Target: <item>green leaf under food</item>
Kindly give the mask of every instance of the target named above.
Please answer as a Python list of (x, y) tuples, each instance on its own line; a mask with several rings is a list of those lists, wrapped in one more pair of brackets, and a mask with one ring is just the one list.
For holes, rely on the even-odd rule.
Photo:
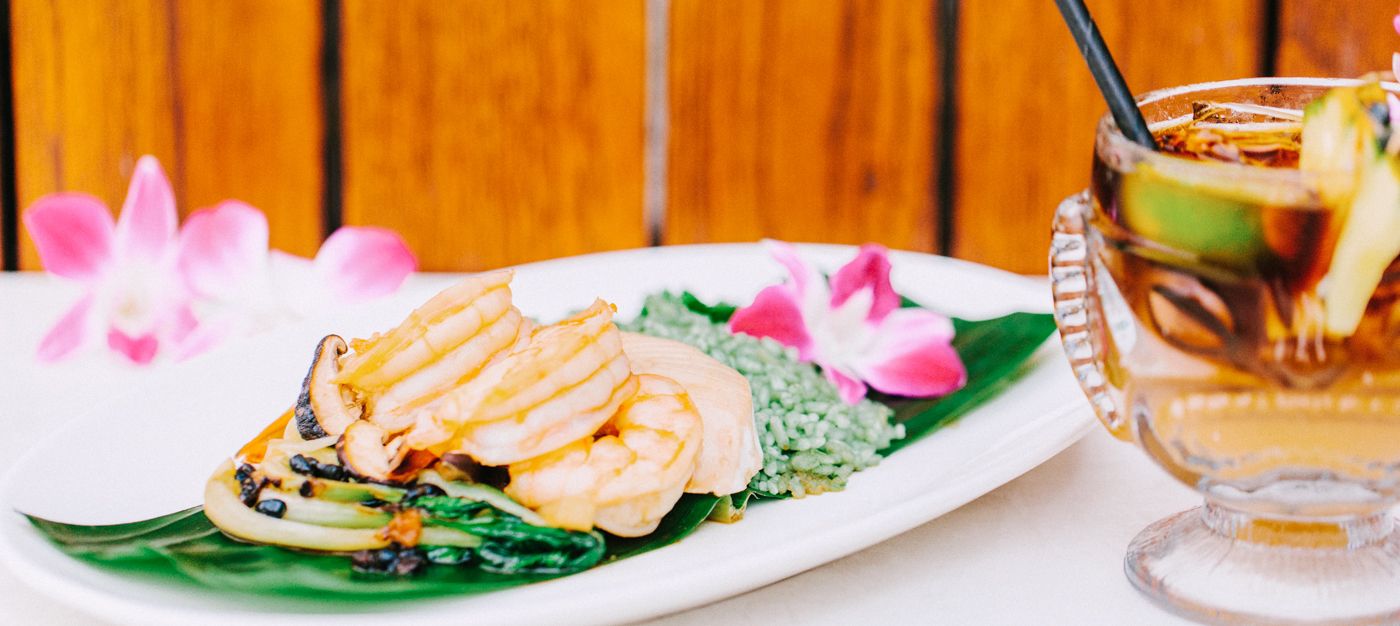
[[(135, 578), (229, 594), (258, 594), (260, 607), (275, 610), (351, 612), (363, 603), (486, 593), (558, 577), (564, 574), (521, 573), (505, 574), (481, 570), (474, 554), (463, 566), (437, 565), (409, 579), (354, 573), (346, 556), (301, 552), (273, 546), (252, 545), (231, 539), (215, 527), (197, 507), (148, 521), (110, 526), (83, 526), (58, 523), (30, 517), (31, 522), (62, 551), (110, 571)], [(897, 421), (904, 423), (907, 435), (880, 452), (887, 455), (955, 420), (998, 393), (1015, 380), (1027, 357), (1055, 330), (1052, 315), (1017, 313), (991, 320), (973, 322), (954, 319), (957, 335), (953, 342), (970, 374), (966, 387), (940, 399), (915, 399), (880, 396), (876, 398), (894, 407)], [(672, 544), (693, 532), (715, 509), (722, 497), (686, 493), (653, 533), (636, 539), (605, 535), (599, 563), (610, 563)], [(414, 502), (444, 525), (471, 526), (460, 519), (482, 509), (478, 505), (424, 498)], [(735, 307), (725, 305), (708, 306), (686, 293), (686, 306), (720, 322), (728, 320)], [(747, 490), (728, 498), (729, 506), (742, 510), (749, 501), (773, 499)], [(449, 562), (463, 558), (458, 548), (426, 547), (437, 561)], [(488, 558), (505, 559), (511, 555), (491, 553)], [(905, 306), (918, 305), (906, 299)]]
[(656, 530), (647, 536), (630, 538), (606, 535), (607, 550), (602, 562), (609, 563), (650, 551), (677, 542), (692, 532), (709, 516), (721, 497), (710, 494), (687, 494), (682, 495), (679, 501), (663, 519)]
[(995, 396), (1019, 379), (1028, 359), (1056, 329), (1052, 314), (1014, 313), (1002, 317), (980, 321), (953, 319), (955, 334), (952, 344), (962, 359), (968, 375), (966, 386), (952, 393), (938, 398), (908, 398), (872, 393), (871, 397), (890, 406), (895, 412), (895, 421), (905, 426), (906, 435), (880, 451), (881, 455), (888, 455), (914, 442), (948, 424)]
[(716, 323), (723, 323), (729, 320), (738, 307), (724, 303), (718, 303), (714, 305), (707, 305), (689, 292), (683, 292), (681, 298), (687, 309), (706, 316)]

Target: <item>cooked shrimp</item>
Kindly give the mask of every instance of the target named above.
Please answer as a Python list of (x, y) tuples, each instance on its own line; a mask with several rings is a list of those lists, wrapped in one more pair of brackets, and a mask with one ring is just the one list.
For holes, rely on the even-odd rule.
[(597, 434), (543, 456), (510, 465), (511, 483), (505, 488), (508, 495), (539, 512), (549, 523), (581, 531), (595, 526), (619, 536), (639, 536), (651, 533), (679, 498), (693, 471), (701, 445), (702, 428), (700, 415), (683, 388), (668, 378), (652, 375), (636, 376), (639, 388)]
[(677, 341), (627, 332), (622, 332), (623, 349), (635, 374), (655, 374), (671, 378), (683, 387), (697, 408), (703, 422), (703, 440), (695, 471), (685, 490), (692, 493), (732, 494), (745, 489), (749, 481), (761, 468), (763, 459), (755, 425), (749, 383), (742, 374), (695, 348)]
[(530, 324), (513, 305), (496, 319), (483, 327), (474, 335), (439, 359), (410, 374), (380, 393), (371, 395), (367, 403), (367, 417), (391, 433), (400, 431), (412, 425), (414, 410), (434, 400), (476, 374), (490, 361), (504, 353), (519, 340), (522, 330), (527, 338)]
[[(385, 335), (350, 342), (355, 354), (345, 360), (334, 382), (348, 385), (367, 392), (381, 393), (418, 372), (423, 372), (408, 385), (413, 390), (431, 389), (441, 384), (453, 384), (477, 370), (500, 350), (514, 342), (519, 312), (515, 311), (516, 327), (491, 333), (494, 340), (487, 345), (472, 345), (471, 358), (460, 358), (443, 363), (444, 357), (513, 310), (509, 285), (513, 271), (503, 270), (468, 278), (445, 290), (414, 311), (398, 326)], [(396, 399), (412, 395), (407, 389), (393, 394)]]
[(535, 330), (527, 346), (509, 354), (466, 383), (444, 395), (437, 404), (420, 411), (408, 438), (408, 445), (436, 453), (463, 452), (485, 465), (505, 465), (548, 453), (593, 433), (635, 392), (636, 385), (623, 352), (618, 329), (611, 322), (613, 307), (599, 299), (588, 309), (557, 324)]

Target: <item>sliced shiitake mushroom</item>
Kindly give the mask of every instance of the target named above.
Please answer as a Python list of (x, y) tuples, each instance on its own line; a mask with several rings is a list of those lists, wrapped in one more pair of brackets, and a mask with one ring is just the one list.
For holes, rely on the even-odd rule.
[(383, 483), (388, 481), (393, 469), (391, 453), (385, 445), (386, 430), (369, 421), (356, 421), (346, 428), (336, 448), (342, 466), (353, 475), (364, 480)]
[(339, 357), (348, 351), (348, 345), (339, 335), (328, 335), (318, 344), (311, 367), (303, 383), (295, 411), (295, 417), (298, 431), (303, 439), (309, 440), (341, 434), (363, 414), (362, 406), (356, 401), (353, 391), (342, 385), (333, 383), (332, 379), (340, 372)]
[(386, 445), (387, 431), (367, 419), (350, 424), (335, 447), (342, 466), (350, 475), (365, 481), (389, 485), (403, 485), (412, 481), (419, 471), (433, 465), (438, 460), (436, 455), (426, 450), (415, 450), (405, 446), (405, 439), (401, 436), (396, 437)]

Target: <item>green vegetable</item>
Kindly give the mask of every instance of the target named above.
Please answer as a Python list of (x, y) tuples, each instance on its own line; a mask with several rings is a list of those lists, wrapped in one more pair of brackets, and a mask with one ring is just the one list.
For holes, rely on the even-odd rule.
[(603, 537), (597, 532), (585, 533), (532, 525), (511, 517), (498, 517), (487, 521), (473, 519), (465, 521), (430, 519), (423, 523), (452, 528), (482, 537), (483, 541), (475, 552), (480, 567), (489, 572), (511, 575), (520, 573), (565, 574), (584, 570), (594, 565), (604, 556), (605, 544)]
[(265, 490), (262, 495), (262, 500), (272, 499), (282, 501), (286, 506), (286, 512), (281, 519), (333, 527), (350, 528), (379, 528), (388, 523), (392, 516), (386, 512), (352, 503), (316, 498), (306, 498), (294, 493), (280, 492)]
[(450, 496), (488, 503), (498, 509), (515, 516), (531, 524), (543, 526), (547, 524), (537, 513), (521, 505), (499, 490), (485, 485), (464, 483), (444, 480), (435, 470), (426, 470), (420, 477), (420, 481), (440, 487)]

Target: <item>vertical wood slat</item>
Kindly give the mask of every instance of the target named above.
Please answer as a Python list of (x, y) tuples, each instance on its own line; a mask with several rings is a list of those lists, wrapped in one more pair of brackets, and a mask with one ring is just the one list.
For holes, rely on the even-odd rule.
[(1400, 39), (1392, 25), (1392, 17), (1396, 15), (1397, 5), (1394, 0), (1349, 0), (1343, 3), (1332, 0), (1279, 0), (1278, 66), (1277, 74), (1281, 76), (1309, 76), (1354, 77), (1367, 73), (1390, 70), (1392, 53), (1400, 49)]
[[(1053, 3), (1042, 0), (1005, 0), (963, 3), (961, 9), (957, 99), (958, 119), (955, 158), (957, 192), (953, 255), (1022, 273), (1044, 274), (1050, 238), (1049, 227), (1055, 206), (1065, 197), (1088, 186), (1095, 123), (1107, 108)], [(1265, 21), (1263, 0), (1170, 0), (1150, 3), (1127, 0), (1089, 0), (1089, 6), (1132, 91), (1139, 93), (1176, 85), (1257, 75)]]
[[(46, 193), (68, 190), (92, 193), (118, 212), (136, 159), (148, 153), (160, 158), (174, 187), (181, 215), (232, 196), (246, 201), (268, 213), (274, 245), (304, 255), (314, 251), (320, 236), (319, 88), (316, 74), (319, 40), (319, 5), (313, 0), (252, 0), (232, 4), (211, 0), (103, 0), (85, 3), (12, 0), (16, 134), (17, 191), (21, 210)], [(39, 260), (28, 237), (21, 233), (20, 268), (39, 269)]]
[(323, 130), (320, 87), (321, 7), (319, 0), (177, 0), (177, 97), (181, 177), (184, 187), (183, 210), (189, 211), (235, 197), (264, 211), (269, 221), (271, 246), (302, 256), (314, 255), (321, 241), (323, 180), (321, 148)]
[[(53, 2), (45, 0), (12, 0), (16, 102), (16, 142), (17, 188), (21, 211), (41, 196), (54, 191), (71, 190), (92, 193), (118, 211), (137, 157), (153, 153), (165, 166), (177, 191), (183, 190), (175, 145), (173, 73), (169, 19), (165, 3), (153, 0), (108, 0), (86, 4)], [(38, 257), (27, 234), (21, 233), (20, 268), (39, 269)]]
[(0, 270), (11, 271), (18, 269), (18, 213), (15, 186), (14, 97), (13, 64), (11, 16), (7, 4), (4, 9), (0, 9), (0, 51), (3, 55), (3, 63), (0, 67)]
[(769, 236), (795, 241), (878, 242), (897, 248), (932, 251), (936, 238), (934, 161), (939, 88), (936, 1), (756, 1), (672, 0), (670, 88), (669, 206), (664, 242), (747, 241)]
[(344, 6), (343, 59), (344, 215), (346, 224), (371, 224), (396, 229), (419, 254), (420, 266), (427, 270), (475, 270), (559, 256), (646, 245), (642, 205), (643, 161), (644, 4), (642, 0), (536, 0), (509, 2), (479, 0), (445, 3), (425, 0), (385, 3), (369, 0), (346, 0)]

